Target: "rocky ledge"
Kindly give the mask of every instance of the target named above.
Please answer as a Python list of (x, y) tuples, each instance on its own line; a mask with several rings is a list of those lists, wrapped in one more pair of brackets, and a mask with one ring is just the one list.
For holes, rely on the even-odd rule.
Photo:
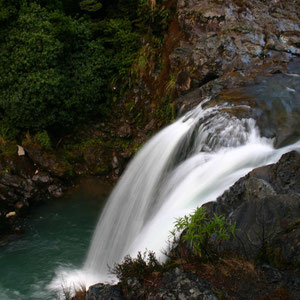
[(210, 213), (223, 214), (230, 223), (236, 223), (237, 227), (236, 238), (229, 241), (223, 247), (237, 254), (267, 262), (277, 267), (300, 267), (300, 153), (293, 151), (282, 156), (279, 162), (275, 164), (255, 169), (237, 182), (215, 202), (205, 204)]
[[(7, 160), (0, 161), (0, 170), (3, 170), (0, 175), (0, 241), (5, 242), (4, 236), (19, 234), (23, 232), (24, 228), (24, 218), (29, 214), (31, 207), (43, 202), (48, 199), (53, 198), (58, 198), (62, 196), (65, 184), (62, 178), (63, 174), (58, 166), (56, 169), (53, 161), (45, 158), (39, 163), (35, 156), (34, 156), (19, 146), (15, 149), (15, 153)], [(51, 164), (51, 168), (45, 168), (45, 163)], [(9, 165), (9, 172), (4, 171)]]

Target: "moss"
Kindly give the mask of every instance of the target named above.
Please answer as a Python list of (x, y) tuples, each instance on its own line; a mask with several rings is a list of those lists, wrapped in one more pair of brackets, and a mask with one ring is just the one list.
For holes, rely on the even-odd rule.
[(10, 170), (8, 166), (6, 166), (1, 170), (0, 171), (0, 179), (1, 177), (1, 176), (10, 172)]
[(160, 102), (155, 111), (155, 117), (159, 120), (158, 122), (158, 126), (160, 127), (164, 125), (168, 124), (174, 120), (176, 116), (174, 103), (171, 102), (171, 97), (169, 96), (165, 97), (163, 97)]
[(170, 79), (166, 86), (166, 91), (172, 95), (174, 92), (176, 88), (176, 86), (177, 74), (173, 74), (175, 73), (171, 74), (170, 75)]
[(15, 154), (16, 153), (17, 145), (15, 142), (6, 141), (6, 140), (0, 138), (0, 157), (5, 158), (3, 159), (8, 159), (12, 158)]
[(66, 177), (73, 177), (75, 173), (74, 172), (72, 164), (67, 161), (64, 161), (64, 166), (65, 164), (64, 169), (65, 169), (64, 173)]
[(50, 138), (46, 130), (45, 130), (41, 132), (40, 132), (35, 135), (36, 141), (39, 142), (39, 143), (44, 149), (49, 150), (51, 149), (51, 143)]
[(17, 145), (15, 142), (4, 139), (6, 138), (0, 137), (0, 177), (5, 174), (10, 173), (10, 168), (11, 170), (10, 163), (10, 162), (14, 157), (16, 155)]
[(103, 165), (101, 166), (96, 168), (94, 172), (95, 175), (106, 175), (110, 170), (112, 168), (108, 165)]
[(227, 299), (227, 296), (221, 289), (213, 288), (212, 291), (217, 297), (217, 299), (221, 300), (223, 299)]
[[(282, 249), (279, 245), (278, 247), (274, 246), (269, 243), (268, 244), (263, 246), (260, 250), (256, 258), (256, 263), (260, 264), (265, 263), (267, 263), (277, 268), (284, 269), (288, 267), (291, 267), (296, 268), (300, 267), (300, 261), (296, 262), (297, 263), (292, 263), (286, 259), (284, 257), (282, 253)], [(294, 230), (296, 230), (300, 228), (300, 220), (298, 220), (292, 224), (282, 231), (278, 233), (277, 232), (277, 236), (283, 236)], [(281, 243), (284, 243), (284, 240), (282, 240)]]

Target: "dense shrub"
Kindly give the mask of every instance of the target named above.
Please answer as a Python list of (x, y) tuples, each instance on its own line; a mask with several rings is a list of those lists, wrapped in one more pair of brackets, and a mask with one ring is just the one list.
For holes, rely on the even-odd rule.
[(73, 130), (76, 125), (108, 114), (110, 106), (112, 82), (122, 81), (122, 89), (128, 82), (128, 72), (136, 57), (140, 44), (141, 36), (145, 34), (160, 34), (166, 29), (168, 13), (161, 4), (151, 9), (148, 0), (55, 0), (37, 0), (33, 1), (21, 0), (0, 0), (0, 114), (1, 126), (10, 129), (11, 136), (21, 132), (29, 131), (33, 133), (48, 131), (51, 135)]
[(135, 259), (128, 255), (123, 259), (122, 263), (114, 265), (113, 269), (111, 270), (112, 274), (116, 275), (120, 281), (126, 282), (128, 278), (135, 278), (142, 281), (148, 276), (154, 272), (161, 271), (163, 267), (161, 263), (157, 259), (154, 252), (149, 251), (148, 253), (146, 252), (142, 255), (140, 251)]
[(107, 76), (106, 60), (102, 44), (96, 40), (91, 40), (91, 35), (85, 20), (81, 19), (75, 20), (59, 11), (50, 12), (34, 3), (21, 5), (17, 20), (10, 26), (1, 31), (0, 70), (0, 116), (9, 126), (21, 129), (37, 130), (46, 129), (68, 128), (96, 112), (101, 112), (101, 105), (104, 101), (105, 76)]
[(37, 142), (38, 141), (44, 149), (50, 149), (51, 147), (51, 142), (48, 134), (47, 131), (43, 130), (45, 131), (40, 132), (39, 131), (36, 135)]
[[(153, 34), (155, 36), (163, 36), (167, 29), (171, 16), (171, 12), (167, 9), (165, 7), (163, 3), (165, 1), (148, 1), (140, 0), (138, 8), (138, 15), (142, 20), (142, 29), (148, 31), (149, 34)], [(156, 5), (152, 4), (156, 2)]]

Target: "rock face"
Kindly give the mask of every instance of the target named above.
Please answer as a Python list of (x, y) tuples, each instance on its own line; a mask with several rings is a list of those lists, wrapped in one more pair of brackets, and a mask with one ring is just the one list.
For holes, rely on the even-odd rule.
[[(171, 72), (177, 75), (177, 82), (179, 99), (175, 100), (178, 111), (186, 111), (198, 104), (206, 97), (212, 99), (208, 105), (228, 103), (237, 106), (228, 112), (240, 118), (247, 117), (255, 118), (264, 136), (276, 138), (276, 146), (281, 146), (292, 141), (296, 136), (300, 137), (300, 123), (299, 91), (300, 81), (299, 76), (293, 77), (285, 73), (300, 73), (299, 59), (300, 49), (300, 38), (299, 1), (290, 0), (282, 1), (264, 1), (256, 0), (252, 1), (236, 0), (213, 1), (209, 0), (182, 0), (177, 3), (177, 13), (181, 37), (177, 47), (169, 54)], [(182, 91), (181, 82), (191, 82), (191, 85), (183, 84), (186, 88)], [(294, 60), (294, 67), (289, 67), (288, 62)], [(281, 93), (281, 100), (277, 97)], [(286, 94), (282, 93), (287, 88)]]
[(126, 124), (122, 126), (118, 129), (118, 133), (117, 133), (119, 137), (124, 138), (130, 138), (132, 134), (132, 131), (130, 125)]
[(294, 0), (280, 1), (268, 1), (256, 0), (252, 1), (236, 0), (213, 1), (209, 0), (179, 0), (177, 6), (178, 18), (181, 30), (184, 34), (184, 38), (180, 42), (180, 46), (176, 48), (170, 56), (172, 68), (184, 65), (188, 68), (193, 68), (192, 77), (197, 76), (198, 84), (205, 83), (210, 79), (214, 79), (232, 71), (242, 71), (250, 72), (249, 67), (258, 66), (270, 61), (285, 62), (294, 54), (300, 54), (299, 43), (300, 32), (299, 19), (299, 2)]
[(89, 300), (123, 300), (125, 299), (122, 294), (122, 292), (118, 286), (114, 285), (97, 284), (92, 286), (91, 286), (87, 292), (86, 299)]
[(275, 164), (259, 168), (254, 170), (236, 183), (215, 202), (206, 204), (211, 214), (215, 213), (224, 215), (229, 222), (236, 223), (237, 229), (237, 238), (225, 244), (224, 248), (249, 257), (255, 257), (260, 260), (264, 260), (278, 267), (300, 267), (300, 261), (300, 181), (300, 153), (293, 151), (282, 156), (279, 162)]
[(132, 299), (164, 299), (169, 300), (178, 299), (182, 300), (193, 299), (217, 300), (218, 299), (211, 290), (211, 286), (206, 282), (200, 279), (196, 276), (191, 273), (178, 268), (176, 268), (164, 273), (163, 273), (161, 278), (160, 278), (155, 286), (150, 289), (145, 285), (141, 285), (137, 280), (133, 278), (128, 280), (128, 285), (127, 289), (128, 291), (127, 298)]
[(27, 216), (31, 207), (52, 197), (61, 197), (63, 194), (62, 182), (57, 178), (45, 171), (39, 171), (38, 167), (33, 162), (27, 155), (18, 156), (16, 152), (15, 155), (11, 158), (9, 163), (10, 171), (0, 174), (0, 234), (2, 238), (8, 234), (18, 234), (22, 232), (23, 228), (23, 218)]
[(66, 175), (67, 171), (67, 167), (64, 162), (59, 159), (55, 155), (47, 153), (42, 149), (36, 145), (34, 144), (29, 144), (24, 147), (28, 156), (36, 165), (41, 167), (42, 169), (47, 170), (47, 172), (57, 177), (62, 177)]
[(154, 277), (153, 281), (148, 285), (142, 284), (135, 278), (129, 278), (127, 281), (126, 287), (124, 287), (124, 297), (121, 288), (122, 287), (100, 284), (95, 285), (89, 288), (86, 299), (89, 300), (113, 300), (134, 299), (164, 299), (169, 300), (178, 299), (182, 300), (195, 299), (216, 300), (218, 299), (215, 294), (211, 290), (211, 285), (189, 272), (183, 270), (178, 268), (176, 268), (162, 274), (162, 275), (159, 279)]

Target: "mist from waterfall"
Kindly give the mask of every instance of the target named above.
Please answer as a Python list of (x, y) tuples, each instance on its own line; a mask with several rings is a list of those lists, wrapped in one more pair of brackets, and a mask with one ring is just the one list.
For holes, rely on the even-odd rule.
[(165, 259), (162, 250), (166, 249), (169, 233), (173, 228), (175, 218), (190, 213), (198, 207), (207, 202), (213, 201), (238, 180), (254, 168), (278, 161), (282, 154), (294, 149), (300, 151), (300, 142), (280, 149), (274, 149), (272, 140), (261, 137), (253, 119), (239, 119), (225, 112), (230, 106), (226, 105), (204, 108), (206, 100), (175, 122), (164, 129), (147, 142), (130, 163), (112, 193), (99, 219), (83, 269), (76, 271), (59, 269), (56, 279), (50, 284), (50, 288), (57, 288), (63, 275), (66, 285), (76, 281), (85, 282), (88, 286), (97, 282), (110, 280), (108, 273), (108, 267), (122, 261), (123, 257), (128, 254), (135, 256), (138, 251), (151, 250), (155, 251), (158, 258)]

